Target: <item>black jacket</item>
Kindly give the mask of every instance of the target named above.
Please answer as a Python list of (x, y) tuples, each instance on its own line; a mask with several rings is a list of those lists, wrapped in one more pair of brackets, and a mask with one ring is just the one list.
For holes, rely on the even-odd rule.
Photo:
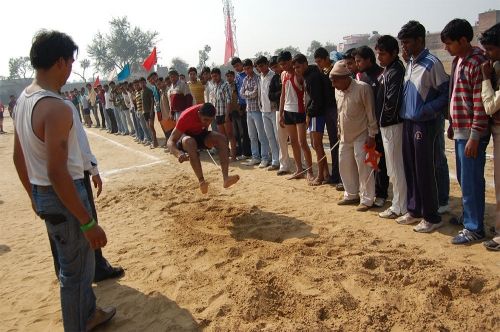
[(380, 84), (376, 97), (376, 112), (378, 119), (378, 123), (380, 127), (385, 127), (397, 124), (402, 122), (400, 115), (400, 111), (403, 101), (403, 88), (405, 72), (405, 68), (399, 57), (392, 63), (386, 67), (381, 77)]
[(313, 65), (309, 65), (308, 68), (304, 74), (305, 84), (305, 89), (309, 97), (306, 107), (306, 112), (309, 117), (321, 116), (325, 114), (327, 108), (331, 107), (335, 104), (334, 99), (334, 95), (330, 80), (321, 72), (317, 66)]
[(268, 96), (272, 104), (277, 105), (278, 108), (279, 106), (282, 88), (281, 78), (279, 74), (275, 74), (272, 78), (270, 83)]

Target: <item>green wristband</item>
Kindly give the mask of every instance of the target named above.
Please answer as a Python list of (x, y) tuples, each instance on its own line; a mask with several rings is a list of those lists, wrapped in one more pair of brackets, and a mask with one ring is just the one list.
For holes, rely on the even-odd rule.
[(92, 219), (87, 223), (83, 225), (80, 226), (81, 231), (84, 232), (88, 231), (94, 227), (97, 224), (94, 218), (90, 218)]

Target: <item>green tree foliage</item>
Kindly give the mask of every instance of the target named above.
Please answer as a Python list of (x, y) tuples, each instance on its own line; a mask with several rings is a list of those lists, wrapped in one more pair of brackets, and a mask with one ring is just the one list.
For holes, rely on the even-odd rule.
[(110, 30), (109, 34), (103, 34), (99, 32), (95, 35), (91, 43), (86, 50), (93, 61), (96, 69), (104, 73), (108, 73), (117, 67), (120, 70), (128, 63), (132, 65), (140, 64), (151, 52), (158, 36), (158, 32), (154, 31), (143, 31), (138, 27), (132, 26), (126, 17), (114, 18), (110, 21)]
[(198, 69), (200, 72), (202, 68), (205, 67), (207, 62), (209, 58), (209, 52), (211, 51), (211, 47), (209, 45), (205, 45), (203, 49), (199, 50), (199, 60)]
[(31, 66), (30, 57), (17, 57), (15, 58), (9, 58), (9, 79), (20, 79), (20, 78), (24, 79), (33, 77), (34, 71), (33, 67)]
[(178, 73), (181, 74), (187, 75), (187, 73), (189, 66), (187, 62), (181, 58), (179, 57), (175, 57), (171, 60), (171, 64), (170, 69), (174, 69), (177, 70)]
[(281, 52), (284, 51), (289, 51), (292, 55), (293, 56), (299, 53), (301, 53), (300, 49), (298, 47), (290, 46), (286, 46), (288, 47), (279, 48), (275, 50), (274, 54), (277, 55)]

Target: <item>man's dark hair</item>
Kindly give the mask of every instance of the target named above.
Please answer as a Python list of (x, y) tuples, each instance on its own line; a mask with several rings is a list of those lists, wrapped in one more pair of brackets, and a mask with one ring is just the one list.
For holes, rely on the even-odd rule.
[(449, 22), (444, 28), (441, 33), (441, 40), (443, 43), (447, 40), (453, 41), (457, 41), (464, 36), (468, 42), (472, 42), (474, 32), (472, 27), (468, 21), (464, 19), (460, 19), (456, 18)]
[(57, 31), (48, 31), (44, 30), (37, 33), (34, 37), (30, 52), (30, 59), (32, 67), (36, 70), (39, 69), (50, 69), (58, 60), (62, 58), (66, 61), (73, 58), (78, 51), (78, 47), (74, 42), (71, 37), (64, 33)]
[(202, 116), (211, 117), (215, 117), (216, 111), (216, 110), (213, 104), (209, 103), (204, 103), (200, 108), (198, 111)]
[(172, 68), (171, 68), (168, 73), (168, 75), (176, 75), (178, 76), (179, 74), (176, 69)]
[(379, 37), (375, 46), (375, 49), (380, 51), (384, 51), (392, 54), (395, 50), (398, 55), (399, 51), (399, 46), (398, 41), (392, 36), (388, 35), (384, 35), (380, 37)]
[(425, 41), (426, 32), (425, 28), (421, 23), (417, 21), (411, 20), (403, 26), (397, 36), (398, 40), (410, 38), (413, 39), (421, 38)]
[(305, 55), (298, 53), (300, 54), (297, 54), (293, 57), (292, 62), (292, 63), (296, 64), (295, 63), (303, 64), (308, 62), (306, 57), (305, 56)]
[(234, 71), (230, 70), (228, 70), (225, 75), (227, 76), (230, 75), (236, 76), (235, 75)]
[(268, 57), (266, 57), (262, 55), (258, 57), (255, 62), (256, 65), (262, 65), (269, 64), (269, 62), (267, 58)]
[(190, 67), (188, 70), (188, 74), (191, 74), (189, 73), (194, 72), (196, 75), (197, 73), (197, 69), (194, 67)]
[(87, 83), (86, 86), (87, 87), (91, 86), (91, 84), (89, 83)]
[(139, 83), (139, 80), (137, 79), (136, 78), (133, 82), (133, 84)]
[(323, 47), (319, 47), (321, 48), (316, 49), (314, 53), (314, 59), (322, 59), (324, 60), (328, 58), (329, 60), (329, 52)]
[(163, 82), (164, 78), (163, 77), (159, 77), (158, 80), (161, 82)]
[(148, 80), (155, 75), (157, 75), (157, 73), (155, 72), (151, 72), (153, 73), (150, 73), (147, 77)]
[(495, 25), (483, 32), (479, 38), (480, 43), (484, 46), (489, 45), (493, 46), (500, 47), (500, 23), (495, 24)]
[(345, 52), (344, 53), (344, 59), (350, 59), (354, 60), (355, 58), (356, 52), (356, 48), (352, 48), (350, 49)]
[(370, 47), (366, 46), (361, 46), (356, 49), (356, 55), (364, 59), (371, 59), (369, 60), (373, 63), (371, 64), (376, 64), (376, 57), (374, 52)]
[[(115, 85), (117, 84), (113, 81), (111, 81), (110, 80), (109, 85), (113, 85), (111, 84)], [(146, 80), (143, 78), (142, 78), (142, 79)]]
[(270, 61), (270, 66), (273, 66), (278, 64), (278, 57), (276, 56), (271, 56)]
[(290, 52), (288, 51), (281, 51), (278, 55), (278, 59), (277, 57), (278, 62), (287, 61), (288, 61), (292, 60), (292, 56)]
[(253, 63), (251, 59), (245, 59), (243, 62), (243, 66), (246, 67), (253, 66)]
[(104, 84), (103, 88), (107, 88), (105, 87), (109, 88), (109, 85), (108, 84)]
[(212, 74), (216, 74), (221, 75), (221, 72), (219, 68), (212, 68), (210, 73)]
[[(139, 82), (146, 82), (146, 79), (143, 77), (142, 76), (139, 80), (141, 81)], [(111, 84), (111, 83), (110, 82), (110, 84)]]
[(202, 74), (205, 73), (211, 73), (211, 69), (207, 66), (203, 67), (201, 72)]
[(230, 62), (232, 66), (233, 66), (239, 63), (242, 63), (241, 59), (238, 57), (234, 57), (230, 60), (232, 61)]

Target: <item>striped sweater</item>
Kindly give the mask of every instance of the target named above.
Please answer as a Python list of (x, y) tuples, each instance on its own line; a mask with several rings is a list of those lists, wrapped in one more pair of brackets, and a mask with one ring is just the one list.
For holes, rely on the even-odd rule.
[[(485, 111), (481, 97), (482, 79), (481, 64), (486, 61), (486, 57), (481, 49), (474, 47), (471, 54), (462, 59), (460, 64), (458, 56), (453, 60), (449, 93), (451, 102), (450, 107), (450, 120), (452, 124), (454, 139), (472, 139), (476, 140), (489, 135), (488, 117)], [(455, 78), (457, 72), (459, 76)]]

